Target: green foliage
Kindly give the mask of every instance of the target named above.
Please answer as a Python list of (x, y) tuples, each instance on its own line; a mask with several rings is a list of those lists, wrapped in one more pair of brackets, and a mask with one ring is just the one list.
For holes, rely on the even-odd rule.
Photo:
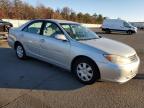
[(88, 14), (90, 13), (80, 13), (82, 12), (77, 13), (68, 7), (65, 7), (61, 9), (53, 10), (52, 8), (43, 6), (44, 5), (40, 5), (36, 7), (32, 7), (34, 6), (28, 4), (28, 3), (23, 2), (23, 0), (0, 0), (0, 19), (4, 18), (17, 19), (38, 19), (61, 19), (75, 21), (82, 23), (102, 23), (104, 19), (105, 18), (101, 15), (97, 15), (96, 13), (93, 15)]

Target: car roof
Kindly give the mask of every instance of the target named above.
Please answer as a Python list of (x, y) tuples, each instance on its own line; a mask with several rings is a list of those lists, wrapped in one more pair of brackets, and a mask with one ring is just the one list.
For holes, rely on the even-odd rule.
[(54, 19), (34, 19), (32, 20), (31, 20), (24, 24), (19, 27), (18, 29), (22, 30), (25, 26), (34, 21), (49, 21), (60, 24), (76, 24), (80, 25), (81, 24), (76, 22), (64, 20)]
[(36, 19), (34, 20), (39, 20), (50, 21), (62, 24), (68, 23), (69, 24), (79, 24), (79, 23), (71, 21), (64, 20), (54, 19)]

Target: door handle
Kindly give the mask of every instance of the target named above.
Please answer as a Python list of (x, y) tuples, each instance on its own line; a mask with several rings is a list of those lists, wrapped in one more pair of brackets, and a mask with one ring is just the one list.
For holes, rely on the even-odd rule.
[(41, 39), (40, 42), (43, 43), (45, 42), (45, 39)]

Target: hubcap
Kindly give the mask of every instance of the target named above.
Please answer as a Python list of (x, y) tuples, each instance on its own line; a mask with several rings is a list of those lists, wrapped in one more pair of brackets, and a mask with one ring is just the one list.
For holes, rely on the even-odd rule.
[(23, 56), (24, 51), (23, 50), (22, 46), (17, 46), (17, 50), (16, 51), (19, 58), (22, 58)]
[(91, 66), (86, 63), (80, 63), (79, 65), (78, 63), (77, 70), (77, 74), (79, 78), (83, 81), (90, 81), (92, 79), (93, 75), (93, 71)]

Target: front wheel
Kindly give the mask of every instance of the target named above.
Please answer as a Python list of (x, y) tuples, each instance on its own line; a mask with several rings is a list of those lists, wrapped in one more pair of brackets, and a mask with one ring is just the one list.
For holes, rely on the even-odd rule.
[(17, 44), (16, 47), (15, 51), (16, 49), (16, 54), (19, 59), (26, 59), (26, 54), (24, 49), (22, 45), (21, 44)]
[(94, 63), (89, 59), (80, 59), (76, 61), (75, 62), (72, 68), (74, 68), (72, 70), (75, 74), (78, 80), (84, 84), (91, 84), (95, 83), (99, 78), (100, 80), (100, 75), (99, 70), (95, 63)]
[(105, 32), (106, 34), (110, 34), (111, 32), (111, 30), (110, 29), (106, 29)]
[(128, 31), (127, 32), (128, 35), (132, 35), (133, 32), (130, 30)]

